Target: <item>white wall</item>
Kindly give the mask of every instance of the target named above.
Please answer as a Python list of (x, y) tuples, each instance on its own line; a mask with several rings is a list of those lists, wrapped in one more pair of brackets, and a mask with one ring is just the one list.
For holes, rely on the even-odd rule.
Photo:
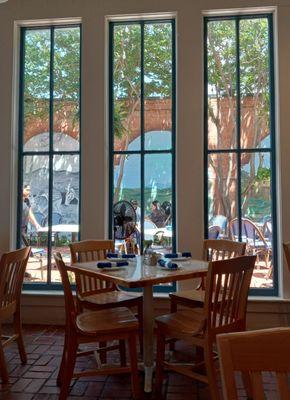
[[(13, 135), (12, 116), (13, 39), (14, 21), (21, 20), (52, 19), (72, 17), (81, 17), (83, 26), (82, 107), (82, 238), (92, 237), (99, 238), (106, 236), (107, 183), (108, 177), (108, 164), (105, 98), (107, 89), (105, 56), (106, 52), (106, 16), (130, 14), (142, 14), (171, 12), (177, 14), (177, 216), (178, 240), (180, 247), (190, 249), (196, 254), (201, 251), (201, 245), (203, 234), (203, 58), (203, 11), (241, 7), (256, 7), (277, 6), (277, 40), (279, 57), (277, 90), (279, 107), (277, 116), (280, 127), (278, 131), (278, 169), (281, 173), (281, 185), (279, 193), (281, 222), (278, 226), (282, 233), (280, 240), (290, 241), (290, 191), (289, 160), (290, 140), (289, 128), (290, 100), (290, 2), (281, 0), (277, 2), (245, 0), (241, 1), (211, 0), (204, 1), (174, 0), (146, 0), (142, 1), (130, 0), (123, 1), (117, 0), (10, 0), (0, 6), (0, 187), (0, 252), (14, 246), (10, 238), (10, 233), (15, 224), (12, 218), (16, 213), (15, 190), (15, 164), (12, 151)], [(285, 267), (283, 275), (285, 295), (290, 298), (289, 276)], [(17, 146), (13, 146), (13, 150), (17, 160)]]

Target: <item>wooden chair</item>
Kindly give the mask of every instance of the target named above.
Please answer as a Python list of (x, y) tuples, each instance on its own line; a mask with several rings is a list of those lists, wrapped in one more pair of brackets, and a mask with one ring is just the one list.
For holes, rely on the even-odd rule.
[(283, 247), (287, 263), (289, 272), (290, 270), (290, 242), (286, 242), (288, 243), (283, 243)]
[[(139, 398), (140, 392), (137, 363), (136, 338), (139, 331), (139, 326), (138, 321), (129, 309), (124, 307), (95, 311), (87, 311), (78, 315), (74, 302), (68, 275), (70, 268), (65, 265), (59, 252), (54, 257), (60, 273), (64, 289), (64, 293), (66, 316), (66, 323), (64, 349), (59, 373), (56, 381), (61, 388), (59, 399), (64, 400), (68, 397), (70, 382), (73, 377), (127, 373), (131, 374), (132, 393), (134, 398)], [(114, 366), (101, 367), (94, 370), (88, 370), (74, 373), (76, 357), (83, 356), (93, 353), (93, 351), (88, 351), (78, 352), (79, 345), (88, 343), (112, 341), (113, 340), (119, 340), (119, 347), (121, 359), (121, 363), (120, 367)], [(127, 339), (130, 355), (130, 367), (126, 366), (126, 349), (125, 342)], [(115, 345), (107, 349), (116, 349)]]
[[(246, 311), (248, 292), (254, 267), (256, 256), (244, 256), (236, 258), (225, 260), (210, 262), (206, 282), (205, 301), (203, 309), (199, 308), (177, 312), (172, 314), (164, 315), (156, 318), (157, 330), (157, 354), (156, 377), (156, 393), (160, 394), (162, 388), (163, 374), (164, 368), (180, 373), (208, 384), (212, 400), (219, 399), (216, 377), (214, 347), (216, 343), (216, 335), (220, 333), (239, 331), (244, 331), (246, 323)], [(164, 361), (166, 338), (173, 339), (183, 340), (203, 350), (204, 354), (204, 359), (202, 364), (195, 364), (193, 365), (172, 363)], [(206, 375), (202, 374), (198, 368), (205, 366), (206, 371)]]
[(272, 399), (289, 400), (290, 396), (289, 393), (290, 389), (288, 381), (287, 373), (290, 373), (290, 328), (274, 328), (255, 331), (217, 335), (217, 342), (220, 358), (223, 393), (225, 400), (238, 400), (238, 396), (235, 379), (235, 372), (239, 371), (248, 376), (250, 387), (250, 398), (254, 400), (266, 399), (263, 385), (262, 372), (275, 372), (276, 378), (277, 393), (271, 387)]
[[(21, 249), (3, 254), (0, 261), (0, 338), (0, 374), (2, 378), (2, 383), (8, 383), (9, 379), (4, 354), (4, 348), (15, 340), (17, 343), (19, 352), (22, 363), (25, 364), (27, 360), (23, 339), (21, 323), (21, 312), (20, 308), (21, 298), (21, 291), (26, 267), (30, 252), (30, 247), (26, 247)], [(14, 334), (10, 336), (6, 336), (2, 335), (2, 322), (13, 316)]]
[[(204, 240), (203, 247), (203, 259), (207, 261), (211, 261), (222, 260), (236, 257), (241, 256), (245, 254), (246, 244), (244, 243), (229, 240), (221, 239), (208, 239)], [(171, 311), (172, 313), (177, 311), (177, 304), (184, 306), (189, 307), (203, 307), (204, 301), (205, 291), (199, 289), (204, 289), (204, 278), (202, 278), (201, 283), (197, 289), (187, 290), (169, 294)], [(172, 345), (171, 348), (173, 350)]]
[[(137, 307), (137, 317), (139, 321), (140, 331), (140, 345), (141, 353), (143, 348), (142, 346), (143, 342), (142, 335), (143, 311), (142, 294), (139, 293), (127, 292), (119, 290), (117, 286), (112, 283), (98, 279), (94, 276), (89, 278), (85, 271), (84, 273), (76, 274), (77, 302), (78, 310), (81, 311), (85, 308), (92, 310), (99, 310), (123, 306), (126, 307)], [(114, 242), (111, 240), (85, 240), (80, 242), (75, 242), (70, 244), (71, 257), (72, 263), (83, 262), (102, 259), (105, 259), (107, 252), (114, 252)], [(105, 362), (106, 356), (103, 352), (101, 356), (102, 361)], [(102, 343), (102, 347), (105, 347), (106, 343)]]

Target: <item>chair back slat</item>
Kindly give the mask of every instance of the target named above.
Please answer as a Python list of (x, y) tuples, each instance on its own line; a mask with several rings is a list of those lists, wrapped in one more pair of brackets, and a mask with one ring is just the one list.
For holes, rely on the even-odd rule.
[(25, 248), (3, 254), (0, 261), (0, 302), (1, 312), (4, 313), (6, 309), (12, 310), (21, 304), (18, 300), (20, 299), (22, 286), (25, 272), (30, 252), (30, 247), (25, 247)]
[[(114, 251), (114, 242), (111, 240), (83, 240), (85, 241), (75, 242), (70, 244), (70, 247), (72, 263), (96, 261), (101, 260), (106, 258), (106, 253)], [(114, 290), (115, 286), (113, 283), (104, 281), (94, 277), (89, 277), (85, 274), (77, 273), (76, 276), (76, 283), (78, 295), (83, 296), (89, 293), (107, 290)]]
[(290, 372), (290, 360), (289, 356), (290, 348), (290, 328), (273, 328), (254, 331), (229, 333), (216, 336), (219, 354), (222, 378), (223, 392), (225, 400), (238, 400), (238, 393), (241, 389), (240, 384), (237, 389), (235, 377), (236, 373), (240, 372), (249, 379), (250, 386), (252, 393), (248, 393), (253, 400), (265, 400), (265, 389), (269, 383), (269, 379), (263, 379), (263, 373), (267, 373), (271, 372), (275, 379), (271, 384), (271, 392), (274, 398), (282, 400), (289, 400), (289, 384), (288, 375)]
[(214, 335), (227, 329), (227, 325), (231, 325), (232, 329), (239, 328), (243, 328), (245, 323), (246, 308), (248, 293), (256, 256), (244, 256), (225, 260), (210, 262), (207, 277), (205, 299), (205, 309), (207, 313), (207, 328), (209, 332)]
[(276, 375), (277, 383), (280, 394), (280, 396), (281, 400), (289, 400), (289, 394), (288, 379), (288, 375), (287, 373), (277, 372)]
[(253, 394), (254, 398), (257, 400), (265, 400), (264, 392), (263, 387), (263, 382), (262, 375), (260, 371), (253, 371), (251, 374), (252, 378)]

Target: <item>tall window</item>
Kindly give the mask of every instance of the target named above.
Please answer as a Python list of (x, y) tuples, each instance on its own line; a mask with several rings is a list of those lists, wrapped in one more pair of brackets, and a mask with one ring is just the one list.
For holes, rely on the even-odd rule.
[(273, 48), (273, 38), (272, 15), (241, 16), (205, 18), (205, 108), (206, 112), (205, 127), (205, 166), (206, 176), (205, 195), (207, 206), (205, 218), (206, 236), (212, 238), (227, 238), (247, 242), (247, 253), (258, 255), (251, 286), (258, 293), (277, 294), (276, 228), (275, 139)]
[(69, 257), (68, 243), (78, 238), (79, 230), (80, 174), (80, 25), (21, 28), (20, 104), (19, 109), (19, 180), (18, 213), (18, 245), (30, 244), (32, 248), (25, 279), (30, 284), (41, 283), (46, 287), (60, 282), (60, 276), (55, 267), (52, 252), (60, 251), (65, 258)]
[[(144, 246), (151, 242), (154, 249), (164, 252), (170, 252), (175, 245), (175, 139), (175, 37), (173, 20), (160, 20), (156, 21), (139, 21), (120, 23), (111, 23), (110, 28), (110, 101), (111, 107), (110, 114), (111, 194), (110, 226), (117, 245), (125, 246), (125, 251), (143, 251)], [(129, 210), (131, 205), (135, 211), (135, 216), (123, 208), (126, 226), (120, 228), (121, 223), (116, 213), (116, 203), (122, 201)]]

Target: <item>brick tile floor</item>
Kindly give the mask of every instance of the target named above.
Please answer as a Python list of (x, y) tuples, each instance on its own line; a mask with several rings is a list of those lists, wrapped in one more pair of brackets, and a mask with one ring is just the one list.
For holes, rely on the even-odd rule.
[[(21, 364), (16, 345), (12, 345), (6, 348), (5, 353), (10, 376), (10, 385), (0, 385), (0, 400), (53, 400), (58, 399), (59, 389), (56, 384), (56, 379), (61, 358), (64, 333), (63, 328), (52, 326), (24, 326), (24, 330), (28, 362), (25, 366)], [(130, 375), (103, 376), (87, 377), (72, 381), (69, 400), (75, 400), (79, 399), (88, 400), (98, 399), (103, 400), (121, 399), (126, 400), (131, 399)], [(210, 399), (207, 386), (201, 383), (193, 382), (188, 378), (174, 373), (167, 373), (164, 385), (164, 400), (206, 400)], [(191, 349), (177, 342), (175, 352), (172, 357), (179, 360), (189, 361), (193, 354)], [(94, 366), (94, 360), (91, 356), (86, 358), (82, 358), (77, 361), (77, 369), (85, 368)], [(266, 378), (268, 387), (267, 399), (276, 399), (275, 395), (272, 376), (268, 374)], [(155, 399), (154, 395), (143, 394), (143, 400), (151, 400)], [(240, 399), (246, 399), (243, 389), (240, 389)], [(110, 355), (110, 360), (117, 360), (118, 353)], [(140, 380), (143, 385), (143, 375), (140, 371)], [(6, 327), (7, 332), (11, 329)]]

